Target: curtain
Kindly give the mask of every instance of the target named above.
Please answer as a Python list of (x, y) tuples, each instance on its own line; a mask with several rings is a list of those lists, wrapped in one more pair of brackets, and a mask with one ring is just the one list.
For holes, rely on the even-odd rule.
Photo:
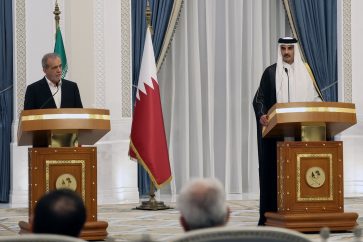
[[(132, 63), (133, 67), (132, 74), (132, 100), (134, 104), (140, 68), (144, 45), (146, 29), (146, 19), (145, 15), (146, 5), (146, 1), (138, 1), (132, 1), (132, 35), (133, 49), (132, 53), (133, 59)], [(170, 14), (172, 10), (174, 1), (150, 0), (150, 6), (152, 13), (152, 26), (154, 30), (153, 41), (155, 56), (159, 56), (160, 50), (162, 46), (165, 32), (168, 26)], [(147, 173), (141, 165), (138, 165), (138, 186), (140, 195), (147, 195), (149, 191), (150, 181)]]
[(290, 9), (295, 28), (305, 56), (313, 72), (318, 85), (319, 86), (325, 101), (338, 101), (337, 68), (337, 0), (321, 0), (317, 1), (313, 0), (289, 0)]
[(197, 1), (185, 1), (174, 38), (165, 61), (158, 74), (171, 165), (174, 178), (169, 188), (161, 191), (177, 195), (184, 183), (193, 177), (215, 177), (222, 181), (229, 199), (242, 199), (247, 194), (253, 194), (257, 197), (259, 187), (258, 174), (258, 158), (256, 134), (256, 123), (252, 105), (252, 99), (258, 87), (264, 68), (277, 61), (277, 39), (290, 33), (283, 6), (280, 0), (267, 1), (263, 0), (230, 0), (226, 1), (218, 0), (201, 0)]
[(0, 1), (0, 202), (9, 202), (10, 180), (10, 153), (11, 131), (11, 127), (13, 115), (13, 105), (12, 101), (13, 97), (12, 93), (13, 91), (13, 49), (12, 16), (12, 0)]

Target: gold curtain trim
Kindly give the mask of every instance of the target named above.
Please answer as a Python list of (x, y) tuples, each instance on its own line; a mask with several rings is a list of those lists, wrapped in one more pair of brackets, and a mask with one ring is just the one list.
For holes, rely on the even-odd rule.
[(20, 119), (23, 121), (43, 120), (60, 119), (66, 119), (64, 120), (73, 119), (93, 119), (106, 120), (110, 120), (110, 115), (90, 114), (44, 114), (42, 115), (34, 115), (24, 116)]
[[(287, 15), (289, 24), (292, 31), (293, 37), (299, 40), (299, 37), (295, 26), (295, 22), (293, 18), (292, 13), (289, 2), (289, 0), (282, 0), (285, 11)], [(306, 62), (306, 59), (303, 50), (300, 45), (300, 42), (298, 42), (299, 48), (300, 46), (301, 55), (303, 59), (304, 62)]]
[(159, 57), (157, 61), (157, 71), (159, 71), (166, 57), (166, 55), (170, 47), (175, 31), (176, 30), (180, 15), (184, 0), (174, 0), (172, 11), (170, 16), (168, 26), (165, 33), (163, 42)]
[(303, 61), (308, 72), (311, 77), (313, 84), (319, 95), (322, 100), (324, 101), (323, 97), (319, 88), (317, 84), (316, 80), (312, 71), (308, 63), (307, 62), (303, 48), (301, 46), (300, 38), (297, 31), (295, 23), (297, 22), (294, 20), (290, 6), (289, 0), (282, 0), (285, 11), (287, 15), (290, 27), (292, 31), (293, 37), (299, 40), (297, 44), (299, 45), (300, 53), (302, 57)]
[(308, 63), (305, 62), (305, 66), (307, 70), (313, 81), (313, 84), (319, 95), (322, 100), (324, 101), (322, 94), (318, 86), (313, 73)]

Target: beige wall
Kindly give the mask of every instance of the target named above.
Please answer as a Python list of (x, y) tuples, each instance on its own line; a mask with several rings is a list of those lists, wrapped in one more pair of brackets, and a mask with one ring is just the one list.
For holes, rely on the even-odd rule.
[(65, 34), (65, 39), (67, 50), (67, 54), (69, 69), (68, 79), (76, 81), (78, 83), (84, 107), (94, 107), (95, 100), (93, 94), (95, 93), (94, 84), (94, 63), (93, 40), (94, 33), (93, 32), (93, 1), (87, 0), (65, 0), (65, 17), (66, 21)]
[(362, 11), (363, 7), (363, 1), (359, 0), (346, 0), (342, 1), (337, 1), (338, 7), (338, 78), (339, 102), (351, 102), (356, 104), (357, 124), (340, 134), (336, 139), (341, 139), (344, 143), (344, 190), (345, 196), (360, 195), (363, 193), (363, 182), (361, 176), (363, 169), (363, 165), (362, 161), (363, 155), (363, 95), (360, 94), (363, 87), (362, 77), (363, 73), (363, 62), (362, 58), (363, 54), (363, 29), (362, 25), (363, 19)]

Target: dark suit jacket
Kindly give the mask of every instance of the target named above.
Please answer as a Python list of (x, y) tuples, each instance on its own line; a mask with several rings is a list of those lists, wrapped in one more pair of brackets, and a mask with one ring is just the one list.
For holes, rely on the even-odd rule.
[[(42, 108), (43, 109), (56, 108), (55, 102), (46, 79), (44, 78), (28, 86), (26, 91), (24, 105), (24, 110), (34, 109), (38, 109)], [(61, 108), (83, 108), (78, 87), (76, 83), (63, 79), (62, 78), (61, 92), (62, 90), (61, 103)]]

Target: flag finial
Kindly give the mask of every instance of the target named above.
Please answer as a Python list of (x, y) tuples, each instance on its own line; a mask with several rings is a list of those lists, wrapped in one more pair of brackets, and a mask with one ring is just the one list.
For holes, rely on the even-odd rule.
[(150, 6), (149, 0), (147, 0), (147, 4), (145, 13), (146, 17), (147, 26), (151, 29), (150, 30), (151, 35), (153, 35), (152, 21), (151, 20), (152, 12)]
[(53, 13), (55, 16), (56, 27), (55, 36), (55, 41), (54, 50), (53, 52), (58, 54), (61, 60), (62, 66), (62, 78), (64, 78), (65, 77), (68, 70), (68, 67), (66, 55), (64, 46), (63, 39), (59, 24), (60, 16), (61, 12), (59, 9), (58, 1), (56, 0), (55, 5), (55, 9)]
[(55, 11), (54, 9), (53, 13), (55, 16), (56, 28), (60, 27), (59, 26), (59, 23), (61, 11), (59, 10), (59, 6), (57, 0), (56, 0), (55, 5)]

